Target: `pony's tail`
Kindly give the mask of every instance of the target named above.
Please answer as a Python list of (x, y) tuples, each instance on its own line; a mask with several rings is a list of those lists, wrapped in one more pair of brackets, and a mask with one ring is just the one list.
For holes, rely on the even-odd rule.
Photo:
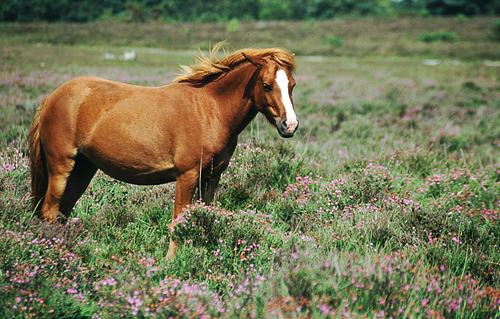
[(48, 173), (43, 148), (40, 139), (40, 116), (44, 105), (44, 101), (37, 111), (32, 122), (29, 132), (29, 141), (30, 161), (31, 179), (32, 201), (32, 207), (35, 212), (39, 213), (41, 210), (42, 203), (48, 187)]

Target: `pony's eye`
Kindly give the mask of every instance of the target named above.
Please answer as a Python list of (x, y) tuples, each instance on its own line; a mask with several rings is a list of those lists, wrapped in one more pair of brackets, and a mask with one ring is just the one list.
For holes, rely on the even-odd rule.
[(268, 92), (272, 90), (272, 86), (267, 83), (264, 83), (263, 86), (265, 91), (269, 91)]

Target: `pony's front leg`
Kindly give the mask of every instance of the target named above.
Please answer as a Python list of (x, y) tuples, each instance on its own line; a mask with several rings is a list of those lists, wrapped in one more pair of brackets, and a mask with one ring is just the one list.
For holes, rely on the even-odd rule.
[(201, 190), (198, 195), (196, 199), (200, 199), (200, 195), (202, 200), (206, 205), (210, 205), (213, 201), (215, 196), (216, 189), (217, 190), (221, 175), (220, 173), (218, 174), (210, 177), (202, 181)]
[(202, 199), (205, 204), (209, 205), (213, 202), (215, 195), (222, 173), (226, 170), (228, 166), (237, 144), (237, 137), (231, 139), (225, 148), (216, 156), (212, 160), (212, 165), (209, 165), (205, 170), (202, 175), (202, 179), (201, 188), (198, 193), (197, 199)]
[[(182, 212), (185, 207), (191, 203), (193, 196), (193, 194), (196, 188), (198, 180), (199, 172), (196, 168), (185, 172), (178, 176), (176, 180), (176, 188), (174, 208), (172, 218), (172, 225), (174, 225), (176, 219)], [(167, 259), (169, 260), (174, 259), (178, 243), (170, 239), (169, 247), (167, 254)]]

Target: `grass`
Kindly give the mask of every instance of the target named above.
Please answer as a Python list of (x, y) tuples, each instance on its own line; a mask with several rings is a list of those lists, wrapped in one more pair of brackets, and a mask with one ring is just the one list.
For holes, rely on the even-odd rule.
[[(423, 56), (436, 57), (445, 55), (450, 58), (465, 59), (499, 59), (499, 54), (494, 39), (497, 21), (494, 17), (478, 17), (465, 20), (454, 18), (389, 18), (339, 19), (328, 21), (264, 22), (248, 22), (233, 20), (228, 23), (176, 23), (172, 24), (150, 23), (145, 24), (102, 22), (89, 23), (84, 26), (78, 23), (5, 23), (0, 25), (0, 45), (7, 47), (16, 45), (87, 46), (134, 46), (175, 50), (190, 50), (207, 49), (211, 43), (227, 40), (230, 45), (236, 48), (255, 46), (281, 46), (289, 49), (300, 55), (327, 55), (363, 57), (367, 55), (388, 56)], [(419, 41), (423, 33), (435, 33), (436, 31), (456, 37), (459, 43), (437, 42), (432, 45)], [(340, 48), (338, 40), (328, 41), (332, 36), (338, 37), (342, 43)]]
[[(480, 29), (488, 30), (494, 19), (477, 18), (465, 20), (429, 19), (375, 20), (370, 19), (321, 22), (240, 23), (239, 28), (232, 28), (229, 37), (234, 47), (261, 46), (281, 45), (310, 56), (298, 56), (297, 87), (294, 98), (301, 125), (296, 138), (283, 141), (260, 115), (243, 133), (230, 166), (223, 176), (214, 208), (195, 204), (171, 230), (170, 226), (174, 184), (146, 187), (120, 183), (98, 172), (66, 225), (43, 225), (31, 214), (27, 152), (27, 128), (40, 100), (64, 81), (76, 75), (95, 75), (136, 84), (157, 85), (169, 82), (178, 71), (177, 65), (190, 63), (197, 45), (225, 36), (226, 25), (213, 23), (210, 36), (205, 25), (120, 25), (110, 28), (100, 24), (79, 25), (45, 24), (1, 24), (0, 83), (0, 316), (24, 318), (206, 317), (295, 318), (393, 317), (404, 318), (496, 318), (499, 305), (499, 181), (498, 177), (499, 109), (498, 69), (481, 59), (498, 59), (498, 43)], [(458, 34), (454, 43), (426, 43), (419, 41), (420, 34), (431, 31), (429, 25)], [(175, 261), (167, 262), (165, 257), (170, 235), (184, 242)], [(133, 47), (137, 53), (136, 61), (104, 60), (104, 52), (120, 54)], [(325, 41), (333, 34), (343, 41), (341, 47)], [(154, 42), (164, 33), (172, 37), (168, 42)], [(376, 50), (372, 47), (384, 36), (388, 37)], [(286, 28), (292, 32), (288, 38), (281, 36)], [(200, 35), (192, 30), (204, 26)], [(172, 32), (187, 33), (176, 38)]]
[(423, 33), (420, 37), (421, 40), (425, 42), (453, 42), (456, 40), (456, 36), (454, 33), (446, 31), (438, 31), (436, 32), (427, 32)]

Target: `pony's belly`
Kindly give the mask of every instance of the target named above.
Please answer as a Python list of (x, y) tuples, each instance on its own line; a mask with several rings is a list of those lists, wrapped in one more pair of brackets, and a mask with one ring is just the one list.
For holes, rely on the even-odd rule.
[(176, 175), (174, 170), (170, 170), (158, 172), (149, 173), (131, 174), (122, 174), (114, 172), (109, 172), (103, 170), (103, 172), (112, 177), (121, 181), (134, 184), (141, 185), (154, 185), (166, 183), (170, 182), (175, 181)]
[(99, 167), (104, 173), (116, 179), (129, 183), (141, 185), (154, 185), (166, 183), (171, 182), (176, 180), (176, 174), (175, 169), (166, 170), (160, 171), (148, 172), (132, 171), (128, 170), (126, 171), (122, 168), (116, 169), (109, 167)]
[(168, 160), (156, 161), (147, 161), (144, 159), (138, 158), (134, 159), (129, 157), (126, 161), (120, 158), (114, 158), (108, 155), (106, 156), (101, 156), (87, 149), (86, 151), (82, 152), (95, 166), (106, 174), (116, 179), (129, 183), (143, 185), (152, 185), (165, 183), (175, 181), (177, 176), (177, 171), (172, 162)]

